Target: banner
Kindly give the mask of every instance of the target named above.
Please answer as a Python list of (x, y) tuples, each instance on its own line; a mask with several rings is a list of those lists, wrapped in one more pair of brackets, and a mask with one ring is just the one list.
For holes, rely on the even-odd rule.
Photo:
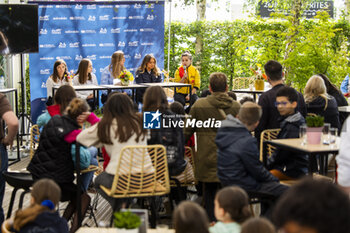
[(143, 57), (147, 54), (151, 53), (157, 58), (157, 64), (160, 69), (164, 69), (164, 1), (138, 1), (129, 2), (124, 1), (120, 2), (36, 2), (39, 6), (39, 53), (35, 54), (30, 54), (30, 64), (31, 109), (33, 122), (45, 107), (46, 95), (46, 81), (52, 73), (54, 62), (58, 59), (62, 59), (66, 61), (69, 71), (76, 72), (81, 59), (88, 58), (92, 61), (94, 67), (93, 72), (97, 77), (99, 84), (102, 69), (110, 64), (111, 56), (116, 50), (122, 50), (125, 55), (125, 67), (134, 74), (136, 70), (141, 64)]

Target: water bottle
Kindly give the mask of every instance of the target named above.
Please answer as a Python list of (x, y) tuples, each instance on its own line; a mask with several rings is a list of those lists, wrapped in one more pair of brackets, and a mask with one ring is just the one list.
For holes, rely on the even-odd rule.
[(5, 80), (4, 76), (1, 76), (0, 79), (0, 89), (4, 89), (5, 87)]

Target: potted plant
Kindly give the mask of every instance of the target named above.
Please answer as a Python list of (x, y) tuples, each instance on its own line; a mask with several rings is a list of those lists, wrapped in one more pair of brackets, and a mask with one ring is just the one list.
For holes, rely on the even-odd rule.
[(255, 69), (252, 67), (250, 67), (254, 74), (254, 82), (255, 90), (264, 90), (265, 82), (263, 81), (267, 80), (267, 79), (266, 75), (262, 72), (261, 68), (261, 64), (257, 64), (257, 69)]
[(306, 131), (307, 137), (307, 142), (310, 144), (320, 144), (321, 141), (322, 131), (324, 123), (324, 117), (317, 115), (311, 115), (306, 117), (306, 121), (307, 127)]
[(117, 232), (120, 233), (138, 233), (139, 229), (139, 227), (141, 224), (141, 220), (139, 216), (127, 210), (128, 211), (120, 212), (115, 212), (114, 215), (114, 226), (117, 228), (119, 228)]

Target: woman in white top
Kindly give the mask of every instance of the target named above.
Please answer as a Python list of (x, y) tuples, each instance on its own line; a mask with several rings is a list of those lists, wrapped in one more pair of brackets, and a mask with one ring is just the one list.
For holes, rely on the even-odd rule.
[[(77, 141), (87, 147), (93, 146), (98, 147), (104, 147), (110, 157), (110, 161), (107, 166), (105, 171), (95, 178), (95, 186), (98, 192), (114, 207), (114, 199), (106, 195), (106, 193), (101, 190), (100, 185), (110, 188), (112, 184), (120, 158), (120, 152), (124, 146), (138, 145), (145, 146), (147, 145), (147, 130), (144, 129), (142, 125), (142, 115), (134, 111), (132, 100), (127, 95), (120, 93), (110, 94), (104, 107), (104, 114), (100, 122), (82, 131), (77, 137)], [(131, 172), (141, 172), (136, 169), (138, 168), (133, 168)], [(149, 161), (145, 161), (146, 164), (151, 162), (149, 157)], [(124, 167), (125, 164), (121, 163), (120, 167)], [(153, 167), (151, 167), (149, 171), (153, 171)]]
[(67, 70), (67, 66), (64, 60), (60, 59), (54, 63), (53, 71), (52, 75), (48, 78), (46, 82), (47, 92), (47, 96), (48, 102), (47, 100), (47, 105), (52, 105), (52, 88), (55, 86), (59, 87), (60, 86), (67, 84), (69, 84), (69, 82), (68, 78), (69, 74)]
[[(98, 85), (97, 79), (95, 75), (92, 72), (93, 68), (91, 60), (87, 59), (82, 59), (79, 64), (79, 66), (77, 71), (73, 79), (73, 85), (75, 86), (94, 85)], [(86, 99), (86, 100), (90, 106), (92, 111), (95, 109), (95, 102), (92, 89), (87, 91), (77, 91), (76, 93), (78, 98)]]

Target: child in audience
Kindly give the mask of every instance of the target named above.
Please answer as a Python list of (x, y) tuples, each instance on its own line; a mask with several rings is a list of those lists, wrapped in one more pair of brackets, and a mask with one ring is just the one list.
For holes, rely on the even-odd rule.
[[(97, 79), (95, 75), (95, 74), (92, 73), (93, 69), (92, 63), (90, 59), (85, 58), (80, 61), (78, 69), (73, 79), (73, 85), (76, 86), (97, 85), (98, 85)], [(92, 89), (87, 91), (77, 91), (77, 97), (87, 100), (92, 112), (95, 108), (95, 101)]]
[(208, 217), (204, 209), (198, 204), (194, 202), (188, 201), (182, 201), (174, 211), (173, 218), (173, 224), (175, 229), (175, 233), (209, 233), (208, 226), (209, 228), (209, 222)]
[(68, 228), (67, 221), (63, 218), (61, 218), (56, 210), (56, 207), (60, 199), (61, 195), (61, 191), (59, 187), (53, 180), (49, 179), (41, 179), (36, 182), (33, 186), (31, 193), (31, 197), (30, 206), (27, 208), (22, 210), (18, 210), (13, 220), (12, 219), (6, 220), (3, 224), (3, 231), (6, 232), (10, 231), (13, 232), (25, 233), (38, 232), (63, 233), (68, 233)]
[(241, 224), (252, 215), (249, 210), (249, 201), (247, 193), (242, 189), (238, 187), (230, 186), (222, 189), (216, 194), (215, 202), (215, 216), (218, 221), (215, 225), (209, 228), (210, 233), (241, 233)]
[[(302, 124), (305, 124), (305, 120), (303, 116), (297, 110), (298, 99), (298, 95), (294, 88), (286, 86), (283, 86), (277, 91), (276, 96), (276, 106), (281, 116), (280, 121), (280, 126), (281, 130), (278, 135), (276, 139), (297, 138), (299, 137), (299, 129)], [(268, 159), (268, 168), (272, 170), (269, 171), (280, 180), (289, 180), (298, 178), (306, 174), (308, 170), (308, 159), (306, 154), (297, 153), (290, 151), (277, 149)]]
[(268, 219), (264, 218), (256, 217), (257, 218), (253, 218), (249, 219), (243, 223), (241, 229), (242, 229), (241, 233), (276, 233), (275, 227), (274, 226)]
[(233, 100), (237, 101), (237, 97), (235, 93), (232, 91), (228, 91), (227, 93)]
[(274, 211), (272, 220), (280, 232), (287, 233), (350, 233), (350, 204), (349, 195), (345, 193), (337, 186), (328, 181), (317, 179), (305, 179), (305, 180), (291, 187), (281, 198), (278, 202)]
[(256, 103), (255, 102), (253, 98), (248, 96), (245, 96), (239, 101), (242, 106), (245, 102), (249, 101), (250, 102)]

